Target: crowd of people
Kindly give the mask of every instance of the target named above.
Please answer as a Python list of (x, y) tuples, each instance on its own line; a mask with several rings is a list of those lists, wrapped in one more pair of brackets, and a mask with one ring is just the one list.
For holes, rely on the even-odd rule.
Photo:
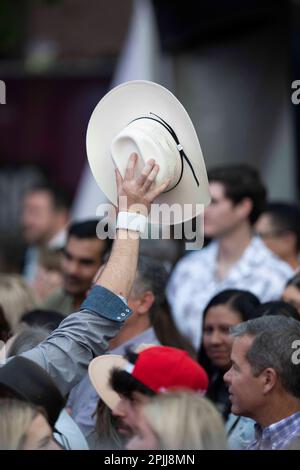
[[(0, 449), (78, 449), (179, 450), (253, 449), (257, 450), (300, 449), (300, 209), (296, 203), (279, 202), (269, 203), (266, 189), (257, 170), (247, 165), (230, 165), (209, 170), (208, 176), (212, 201), (204, 214), (205, 247), (199, 250), (182, 253), (177, 240), (168, 240), (181, 253), (170, 260), (167, 250), (156, 257), (156, 240), (151, 254), (151, 240), (146, 240), (147, 249), (143, 253), (138, 232), (117, 228), (115, 240), (97, 238), (98, 220), (70, 221), (70, 202), (59, 189), (50, 184), (33, 187), (24, 195), (22, 218), (23, 235), (27, 245), (21, 273), (0, 274), (0, 337), (5, 355), (0, 367)], [(117, 176), (118, 194), (127, 197), (128, 207), (118, 206), (123, 212), (135, 204), (149, 205), (169, 186), (167, 181), (153, 188), (153, 179), (160, 170), (153, 160), (148, 162), (140, 178), (135, 158), (132, 154), (124, 178)]]

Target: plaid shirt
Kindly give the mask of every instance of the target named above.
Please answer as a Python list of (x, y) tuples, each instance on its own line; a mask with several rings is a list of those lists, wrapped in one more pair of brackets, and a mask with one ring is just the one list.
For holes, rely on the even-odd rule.
[(286, 448), (296, 437), (300, 437), (300, 412), (298, 412), (286, 418), (285, 418), (278, 422), (270, 425), (270, 426), (263, 428), (257, 424), (255, 426), (255, 433), (256, 439), (248, 448), (248, 450), (280, 450)]
[(250, 243), (239, 260), (234, 264), (224, 279), (220, 280), (216, 276), (217, 260), (219, 248), (219, 242), (213, 241), (203, 249), (186, 255), (178, 262), (172, 274), (167, 290), (167, 294), (172, 310), (173, 317), (179, 331), (190, 339), (197, 350), (201, 341), (202, 319), (203, 310), (212, 297), (224, 289), (234, 288), (248, 290), (257, 295), (262, 302), (277, 300), (280, 296), (287, 281), (294, 274), (290, 266), (275, 256), (258, 237), (253, 237)]

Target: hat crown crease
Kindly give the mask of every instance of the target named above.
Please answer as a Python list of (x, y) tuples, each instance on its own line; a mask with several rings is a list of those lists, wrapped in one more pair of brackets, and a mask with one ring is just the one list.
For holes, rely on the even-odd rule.
[(199, 188), (199, 181), (196, 175), (195, 171), (191, 162), (185, 153), (184, 149), (179, 140), (173, 128), (162, 118), (154, 113), (150, 112), (152, 115), (157, 117), (158, 119), (153, 118), (148, 116), (139, 117), (132, 121), (131, 122), (141, 119), (149, 119), (157, 122), (163, 126), (171, 135), (176, 143), (176, 147), (179, 152), (181, 160), (181, 171), (177, 183), (163, 193), (166, 193), (177, 187), (180, 182), (182, 178), (184, 169), (184, 160), (187, 162), (192, 172), (195, 182)]
[(171, 179), (170, 187), (171, 189), (177, 185), (181, 177), (182, 169), (181, 157), (175, 142), (167, 128), (161, 124), (158, 120), (150, 118), (151, 121), (142, 117), (130, 122), (113, 140), (111, 146), (111, 154), (115, 164), (120, 172), (122, 176), (124, 176), (128, 155), (133, 152), (138, 153), (139, 158), (138, 167), (140, 171), (148, 159), (153, 158), (160, 167), (160, 171), (156, 179), (156, 184), (160, 186), (166, 179)]

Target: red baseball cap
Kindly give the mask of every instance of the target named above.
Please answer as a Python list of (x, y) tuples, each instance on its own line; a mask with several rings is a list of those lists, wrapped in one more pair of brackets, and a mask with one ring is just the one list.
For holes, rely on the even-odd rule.
[(96, 390), (106, 404), (113, 410), (119, 400), (118, 394), (112, 390), (109, 384), (109, 379), (111, 370), (116, 367), (129, 373), (135, 378), (152, 390), (157, 393), (169, 390), (187, 389), (196, 391), (203, 394), (207, 391), (209, 381), (206, 371), (194, 360), (185, 351), (170, 347), (162, 346), (152, 346), (139, 353), (134, 365), (121, 356), (111, 355), (106, 355), (95, 358), (90, 364), (89, 369), (89, 376)]
[(162, 346), (157, 346), (146, 349), (139, 354), (136, 362), (132, 371), (132, 376), (138, 380), (153, 391), (158, 392), (166, 390), (184, 388), (205, 393), (208, 386), (208, 376), (204, 369), (195, 361), (190, 357), (186, 351), (180, 350), (175, 348)]

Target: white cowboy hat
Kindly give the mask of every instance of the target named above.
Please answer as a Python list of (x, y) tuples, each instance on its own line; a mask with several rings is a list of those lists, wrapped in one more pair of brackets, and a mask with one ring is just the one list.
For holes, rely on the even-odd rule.
[[(185, 109), (173, 94), (162, 86), (152, 82), (139, 80), (126, 82), (116, 87), (106, 94), (97, 105), (93, 112), (88, 125), (87, 134), (87, 153), (90, 166), (97, 183), (105, 195), (113, 204), (117, 206), (117, 192), (115, 176), (116, 165), (123, 177), (128, 159), (132, 152), (139, 154), (138, 169), (142, 169), (146, 161), (152, 158), (161, 166), (156, 180), (156, 185), (171, 177), (171, 182), (167, 190), (154, 201), (158, 204), (179, 205), (179, 211), (174, 211), (173, 220), (168, 222), (164, 220), (160, 223), (180, 223), (199, 215), (203, 210), (203, 206), (209, 205), (210, 199), (207, 175), (200, 145), (191, 120)], [(155, 214), (152, 210), (149, 219), (150, 223), (159, 223), (159, 215)], [(184, 210), (184, 204), (189, 204), (189, 209)]]

